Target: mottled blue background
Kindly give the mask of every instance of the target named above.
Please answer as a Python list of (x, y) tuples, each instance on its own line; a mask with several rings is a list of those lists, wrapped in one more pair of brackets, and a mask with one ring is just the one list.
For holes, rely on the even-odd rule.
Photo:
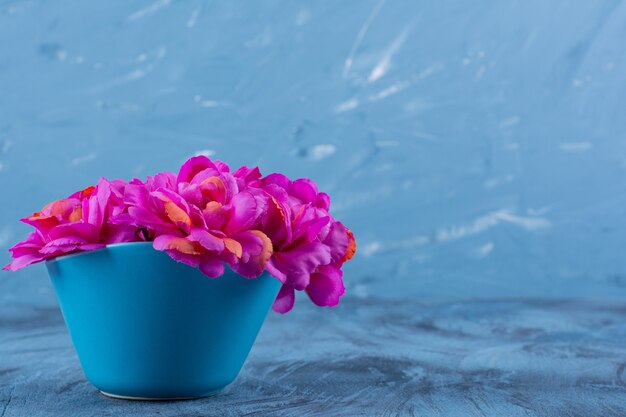
[(191, 155), (206, 154), (237, 166), (259, 164), (263, 172), (281, 171), (293, 177), (310, 176), (333, 197), (332, 212), (354, 230), (359, 246), (356, 258), (344, 268), (347, 292), (338, 309), (319, 309), (301, 298), (289, 315), (270, 314), (238, 379), (217, 397), (185, 403), (128, 403), (104, 398), (85, 380), (42, 264), (12, 274), (0, 273), (0, 416), (121, 415), (130, 416), (159, 415), (396, 416), (625, 416), (626, 412), (626, 87), (626, 3), (618, 1), (526, 0), (474, 1), (440, 0), (287, 1), (269, 0), (242, 2), (187, 0), (78, 1), (0, 0), (0, 263), (9, 262), (7, 249), (29, 231), (18, 219), (103, 177), (130, 179), (176, 168)]
[[(142, 177), (160, 170), (174, 170), (193, 154), (205, 154), (235, 164), (259, 164), (263, 172), (282, 171), (293, 177), (310, 176), (333, 197), (333, 212), (354, 230), (360, 244), (357, 258), (345, 268), (349, 295), (365, 298), (369, 295), (463, 296), (624, 295), (626, 282), (626, 116), (626, 6), (618, 1), (530, 1), (473, 2), (377, 1), (309, 2), (263, 1), (241, 4), (203, 1), (50, 2), (25, 0), (0, 2), (0, 246), (3, 264), (9, 259), (6, 249), (28, 232), (16, 219), (103, 176), (110, 178)], [(41, 264), (13, 275), (2, 274), (0, 298), (3, 303), (55, 302)]]

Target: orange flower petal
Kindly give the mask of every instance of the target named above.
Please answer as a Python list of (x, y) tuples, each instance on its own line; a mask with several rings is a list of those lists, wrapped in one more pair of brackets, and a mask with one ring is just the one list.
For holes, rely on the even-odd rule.
[(80, 206), (76, 206), (69, 216), (68, 219), (70, 222), (76, 222), (82, 219), (82, 207)]
[(80, 192), (80, 198), (82, 199), (90, 197), (92, 195), (96, 188), (95, 186), (88, 186)]
[(264, 264), (267, 262), (273, 253), (273, 247), (271, 239), (260, 230), (251, 230), (248, 232), (257, 236), (261, 239), (263, 243), (262, 250), (261, 254), (259, 255), (262, 262)]
[(201, 182), (201, 188), (203, 195), (207, 196), (213, 200), (223, 200), (226, 193), (226, 188), (223, 182), (220, 178), (214, 176), (208, 178)]
[(276, 208), (278, 210), (281, 217), (282, 222), (286, 221), (285, 220), (285, 214), (283, 210), (278, 202), (275, 197), (271, 196), (271, 200)]
[(77, 201), (69, 199), (61, 199), (52, 202), (46, 205), (41, 211), (41, 213), (45, 213), (51, 216), (59, 215), (63, 217), (67, 213), (68, 209), (72, 208), (77, 205)]
[(45, 231), (46, 233), (54, 227), (59, 224), (59, 219), (55, 216), (48, 216), (38, 212), (33, 214), (34, 215), (21, 220), (24, 222), (31, 225), (41, 231)]
[(210, 214), (217, 213), (223, 206), (222, 204), (216, 201), (211, 201), (206, 204), (204, 211), (205, 213)]
[(233, 239), (229, 238), (223, 238), (224, 243), (227, 250), (233, 254), (238, 258), (241, 258), (243, 254), (243, 249), (241, 244), (237, 241)]
[(351, 230), (347, 228), (346, 229), (349, 239), (349, 243), (346, 252), (340, 261), (341, 262), (346, 262), (351, 259), (354, 255), (356, 251), (356, 242), (353, 234)]
[(164, 207), (167, 215), (173, 222), (180, 223), (178, 222), (185, 224), (190, 227), (191, 225), (191, 220), (188, 214), (182, 209), (172, 201), (168, 199), (166, 202), (164, 199)]
[(190, 255), (198, 255), (203, 254), (196, 242), (192, 242), (184, 238), (180, 237), (173, 237), (168, 239), (164, 247), (165, 249), (172, 250), (176, 250), (179, 252)]

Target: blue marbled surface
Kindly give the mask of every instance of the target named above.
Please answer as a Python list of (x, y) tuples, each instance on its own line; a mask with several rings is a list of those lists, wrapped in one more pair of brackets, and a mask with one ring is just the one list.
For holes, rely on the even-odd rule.
[(270, 314), (240, 375), (223, 393), (207, 399), (162, 403), (124, 401), (104, 397), (86, 381), (59, 312), (55, 309), (38, 308), (29, 317), (0, 319), (0, 413), (1, 417), (46, 416), (157, 416), (307, 416), (332, 417), (425, 416), (459, 417), (478, 416), (513, 417), (622, 417), (626, 415), (626, 310), (623, 303), (600, 300), (577, 301), (560, 299), (484, 299), (460, 301), (429, 301), (351, 298), (339, 308), (322, 313), (314, 307), (305, 304), (286, 316)]
[[(96, 181), (98, 177), (129, 178), (177, 168), (189, 156), (202, 153), (235, 164), (259, 164), (263, 172), (280, 171), (292, 176), (310, 176), (333, 197), (333, 213), (353, 229), (359, 242), (358, 256), (346, 268), (346, 305), (333, 311), (311, 309), (300, 299), (293, 316), (271, 317), (240, 381), (241, 396), (211, 402), (227, 416), (231, 399), (252, 414), (284, 395), (310, 414), (326, 411), (324, 397), (342, 406), (334, 415), (366, 415), (380, 397), (387, 401), (376, 415), (626, 415), (622, 377), (624, 356), (623, 305), (626, 294), (626, 58), (626, 4), (619, 1), (436, 1), (386, 0), (327, 2), (256, 1), (248, 3), (158, 0), (114, 2), (3, 0), (0, 9), (0, 262), (8, 263), (7, 249), (28, 232), (17, 220), (51, 201)], [(42, 265), (0, 277), (0, 383), (5, 416), (30, 414), (43, 401), (63, 416), (60, 406), (124, 407), (93, 396), (82, 380)], [(358, 335), (341, 345), (341, 354), (322, 367), (335, 331), (349, 338), (351, 328)], [(291, 339), (281, 333), (306, 324), (322, 328)], [(567, 409), (538, 407), (550, 396), (574, 405)], [(420, 310), (430, 300), (451, 300), (446, 308)], [(370, 350), (394, 333), (397, 337), (386, 350)], [(425, 325), (402, 327), (422, 314), (431, 317)], [(433, 325), (448, 316), (453, 329)], [(603, 308), (603, 297), (610, 297), (613, 309)], [(271, 341), (283, 337), (280, 354)], [(467, 344), (468, 331), (480, 341)], [(345, 393), (353, 383), (360, 393)], [(324, 391), (336, 386), (341, 395)]]

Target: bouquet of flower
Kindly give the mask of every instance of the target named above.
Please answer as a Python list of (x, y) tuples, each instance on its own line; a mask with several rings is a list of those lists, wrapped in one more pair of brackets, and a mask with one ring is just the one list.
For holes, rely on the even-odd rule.
[(33, 263), (76, 252), (96, 250), (110, 244), (150, 240), (155, 250), (164, 251), (173, 259), (198, 269), (208, 277), (214, 278), (223, 274), (225, 265), (246, 278), (256, 278), (266, 271), (281, 282), (282, 286), (273, 306), (274, 311), (285, 313), (293, 308), (295, 290), (305, 291), (317, 306), (335, 306), (344, 292), (341, 266), (355, 254), (356, 244), (352, 232), (329, 214), (330, 198), (326, 193), (320, 192), (312, 180), (303, 178), (293, 181), (281, 174), (274, 173), (263, 177), (258, 168), (241, 167), (232, 173), (227, 164), (198, 155), (185, 162), (178, 173), (162, 172), (143, 181), (136, 179), (129, 181), (100, 179), (97, 184), (46, 205), (41, 211), (21, 220), (35, 228), (26, 239), (11, 248), (13, 261), (3, 269), (14, 271)]

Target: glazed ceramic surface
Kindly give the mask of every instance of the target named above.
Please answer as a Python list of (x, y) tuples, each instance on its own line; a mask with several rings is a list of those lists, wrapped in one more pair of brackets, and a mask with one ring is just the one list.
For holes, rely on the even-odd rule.
[(66, 256), (47, 262), (47, 267), (60, 303), (61, 309), (86, 376), (90, 382), (105, 394), (125, 398), (160, 399), (201, 397), (218, 392), (235, 379), (245, 360), (279, 289), (281, 283), (266, 273), (257, 279), (246, 279), (227, 268), (223, 276), (213, 279), (207, 278), (196, 269), (174, 261), (167, 254), (154, 250), (150, 243), (127, 243), (109, 246), (105, 249)]

